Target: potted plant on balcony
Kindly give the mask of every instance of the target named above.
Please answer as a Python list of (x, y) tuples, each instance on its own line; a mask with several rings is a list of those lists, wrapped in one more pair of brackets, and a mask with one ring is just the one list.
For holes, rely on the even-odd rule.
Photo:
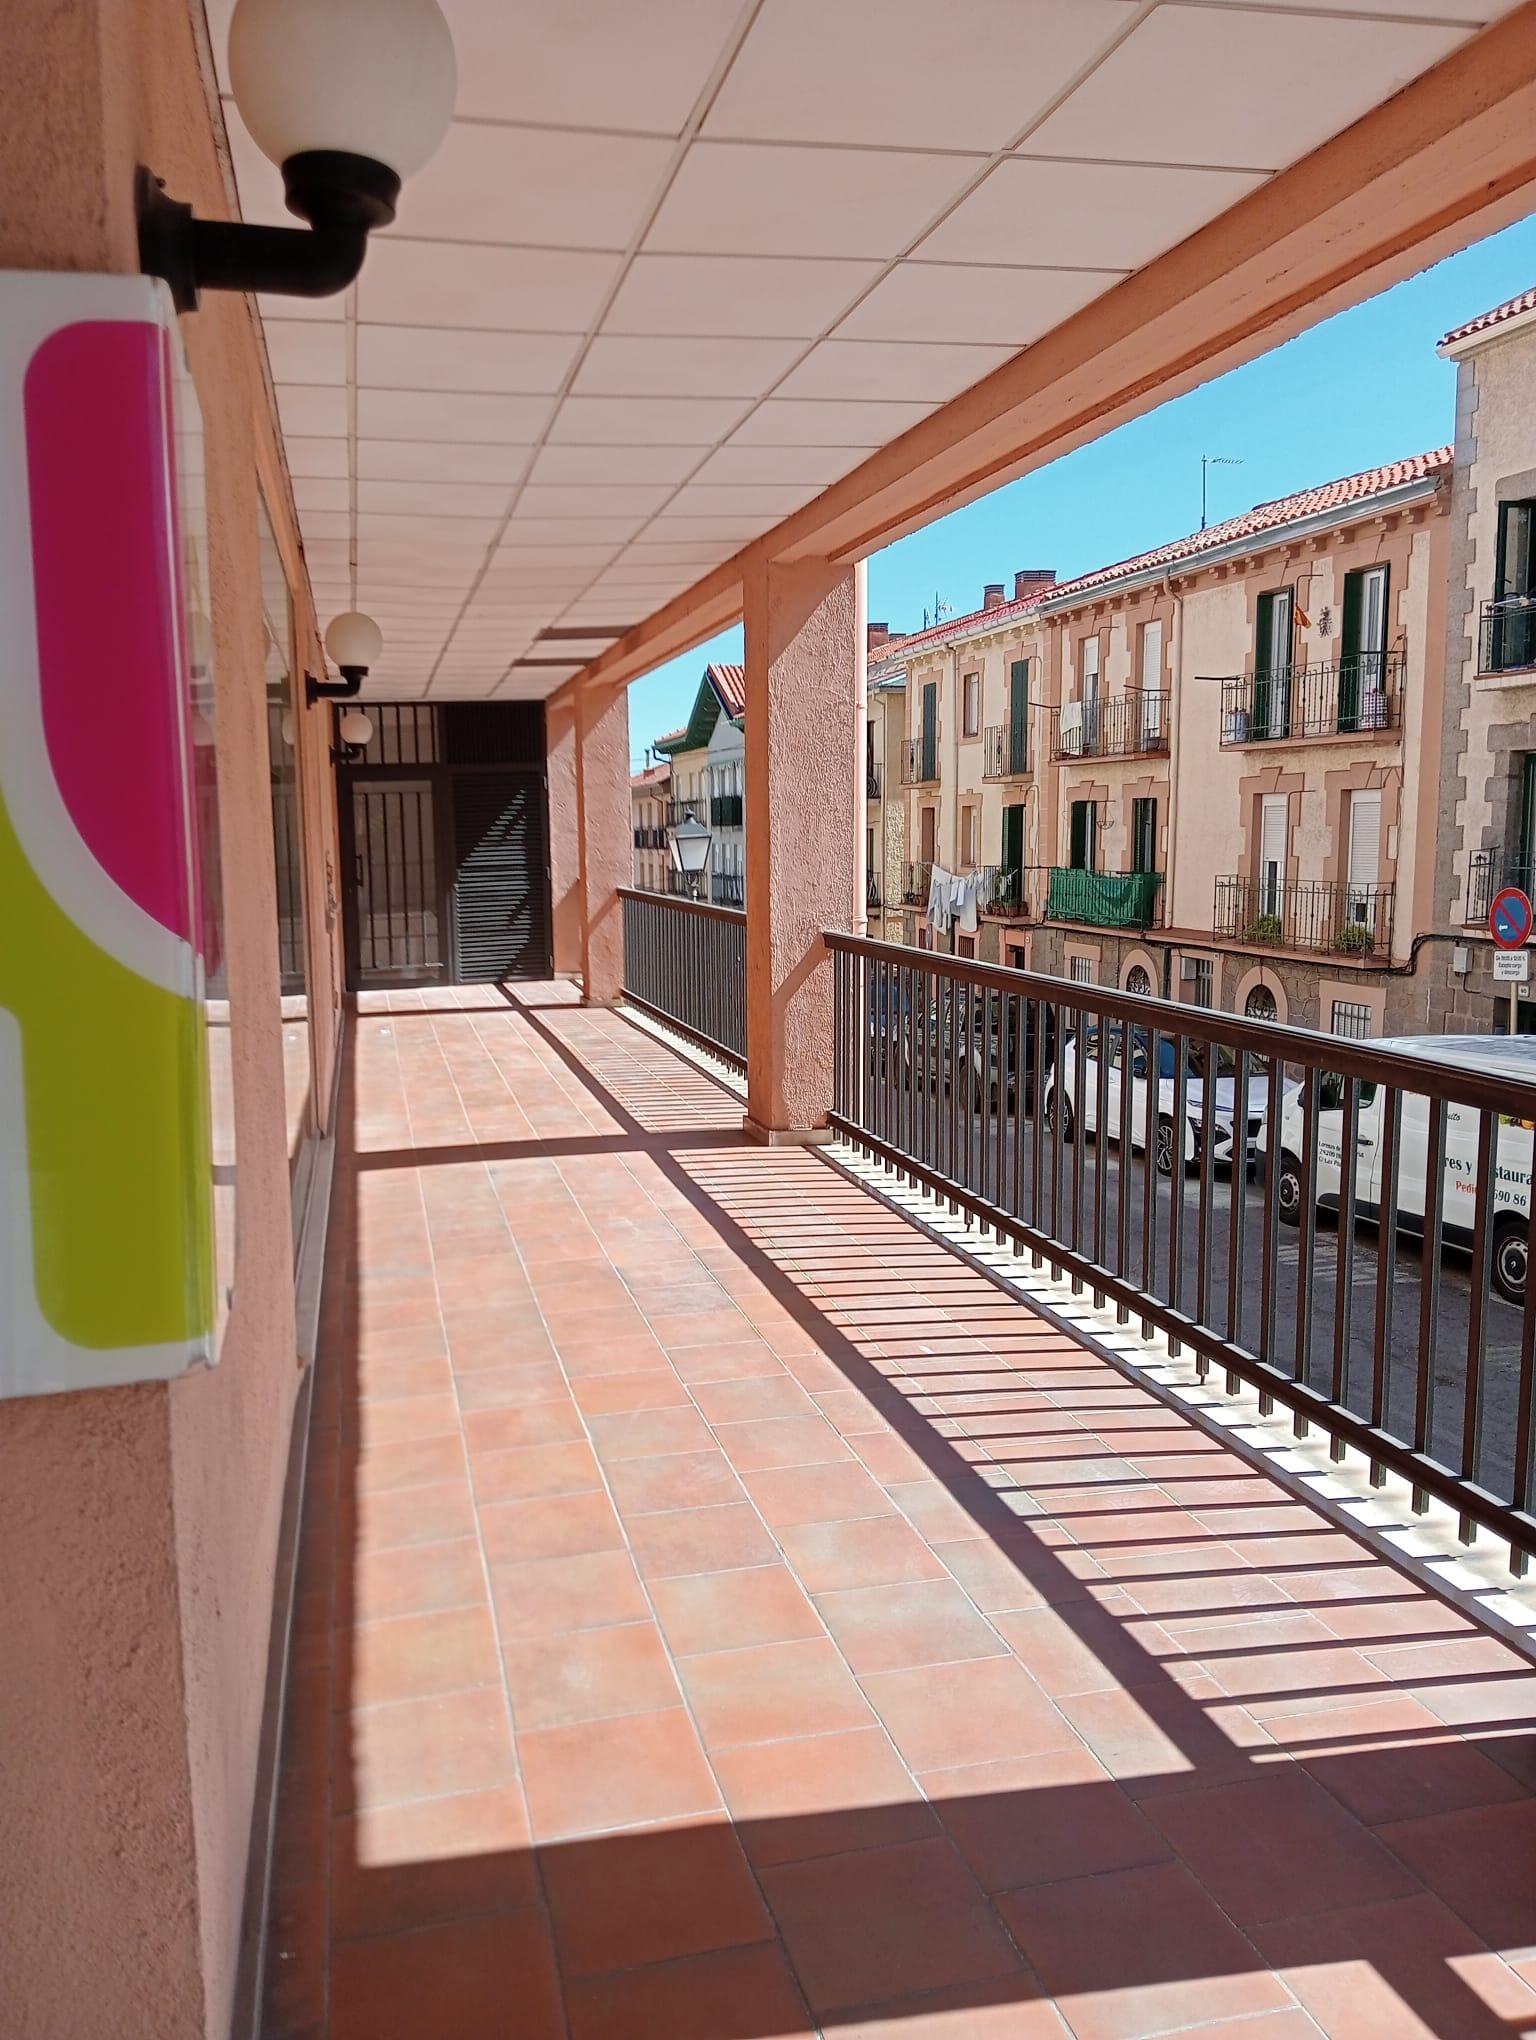
[(1261, 913), (1243, 930), (1242, 941), (1257, 945), (1277, 945), (1281, 942), (1283, 931), (1279, 916), (1272, 913)]
[(1363, 921), (1350, 921), (1340, 929), (1334, 940), (1334, 949), (1341, 953), (1358, 955), (1367, 953), (1375, 947), (1374, 934), (1369, 924)]

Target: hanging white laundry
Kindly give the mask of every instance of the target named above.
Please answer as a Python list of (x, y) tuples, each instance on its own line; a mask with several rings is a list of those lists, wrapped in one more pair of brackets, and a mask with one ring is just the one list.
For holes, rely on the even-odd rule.
[(946, 933), (950, 926), (953, 876), (936, 862), (932, 868), (927, 914), (928, 923), (938, 933)]
[(967, 873), (963, 882), (963, 899), (959, 908), (957, 924), (961, 933), (974, 936), (978, 929), (978, 913), (981, 882), (979, 872)]

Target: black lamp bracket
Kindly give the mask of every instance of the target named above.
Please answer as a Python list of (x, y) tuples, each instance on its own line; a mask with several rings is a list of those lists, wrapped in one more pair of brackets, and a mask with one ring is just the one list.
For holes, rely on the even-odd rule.
[(344, 700), (356, 698), (369, 668), (361, 666), (343, 666), (339, 668), (342, 678), (336, 682), (319, 679), (305, 672), (305, 690), (306, 704), (311, 706), (322, 700)]
[(393, 221), (401, 179), (383, 164), (349, 152), (316, 150), (298, 153), (282, 164), (287, 209), (309, 223), (309, 231), (195, 218), (191, 206), (167, 197), (162, 181), (141, 166), (135, 179), (142, 270), (168, 282), (178, 311), (195, 311), (202, 290), (226, 290), (306, 297), (330, 296), (346, 288), (360, 272), (370, 231)]

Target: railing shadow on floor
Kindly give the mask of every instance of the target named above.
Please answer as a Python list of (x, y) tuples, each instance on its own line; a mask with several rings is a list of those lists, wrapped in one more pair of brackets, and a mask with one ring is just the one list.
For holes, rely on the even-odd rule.
[[(494, 1145), (356, 1152), (356, 1066), (346, 1073), (286, 1730), (266, 2035), (406, 2036), (411, 1977), (432, 1968), (435, 2034), (464, 2036), (618, 2032), (615, 1977), (632, 1966), (718, 1950), (718, 1998), (683, 2005), (665, 1995), (676, 1974), (657, 1967), (648, 2030), (739, 2040), (840, 2025), (877, 2000), (897, 2033), (907, 2005), (974, 2016), (1055, 1996), (1081, 2032), (1117, 2031), (1117, 1993), (1141, 1992), (1160, 2032), (1206, 2019), (1202, 1985), (1240, 1979), (1219, 2017), (1292, 2005), (1272, 1970), (1321, 1978), (1312, 2006), (1327, 2031), (1327, 1978), (1341, 1965), (1363, 1968), (1366, 2000), (1446, 2040), (1513, 2040), (1530, 2014), (1474, 1987), (1487, 1948), (1536, 1938), (1528, 1863), (1467, 1873), (1478, 1915), (1465, 1920), (1427, 1893), (1403, 1858), (1352, 1823), (1486, 1803), (1493, 1815), (1536, 1780), (1530, 1741), (1509, 1733), (1458, 1738), (1438, 1720), (1341, 1723), (1311, 1744), (1306, 1714), (1274, 1716), (1262, 1746), (1235, 1740), (1243, 1708), (1267, 1691), (1236, 1671), (1252, 1658), (1278, 1692), (1320, 1699), (1354, 1690), (1331, 1671), (1363, 1648), (1435, 1643), (1438, 1603), (1422, 1601), (1430, 1627), (1290, 1642), (1221, 1652), (1237, 1693), (1156, 1654), (1146, 1639), (1206, 1625), (1259, 1606), (1250, 1596), (1278, 1576), (1337, 1611), (1351, 1571), (1395, 1573), (1244, 1467), (1234, 1495), (1209, 1492), (1224, 1456), (1150, 1396), (1002, 1295), (977, 1300), (976, 1279), (948, 1249), (924, 1241), (922, 1258), (969, 1314), (951, 1323), (893, 1293), (881, 1257), (912, 1274), (912, 1228), (809, 1155), (765, 1155), (717, 1128), (684, 1137), (643, 1123), (672, 1078), (581, 1047), (583, 1015), (547, 1016), (516, 996), (505, 1007), (586, 1090), (618, 1130), (612, 1137), (508, 1143), (519, 1157), (635, 1151), (713, 1232), (724, 1255), (785, 1307), (827, 1369), (821, 1392), (842, 1388), (884, 1418), (943, 1508), (964, 1512), (978, 1581), (1002, 1565), (1018, 1583), (1004, 1601), (1049, 1634), (1041, 1648), (1081, 1652), (1087, 1689), (1039, 1699), (1039, 1745), (1030, 1759), (949, 1771), (944, 1794), (747, 1821), (707, 1810), (674, 1825), (536, 1845), (488, 1849), (455, 1829), (451, 1800), (419, 1802), (420, 1852), (371, 1861), (346, 1710), (358, 1592), (359, 1186), (365, 1175), (500, 1158)], [(1125, 1438), (1123, 1468), (1079, 1463), (1069, 1447), (1111, 1423)], [(1228, 1543), (1213, 1544), (1195, 1512), (1232, 1511)], [(1347, 1604), (1385, 1613), (1415, 1599), (1406, 1587)], [(967, 1907), (977, 1885), (997, 1909), (985, 1933)], [(1498, 1719), (1493, 1675), (1437, 1683), (1488, 1694)], [(771, 1953), (776, 1932), (791, 1950), (799, 1988)], [(1286, 1685), (1315, 1648), (1319, 1679)], [(1000, 1491), (986, 1477), (1012, 1465), (1021, 1484)], [(349, 2023), (333, 2025), (335, 1975)], [(1308, 1600), (1284, 1599), (1284, 1616), (1305, 1618)]]

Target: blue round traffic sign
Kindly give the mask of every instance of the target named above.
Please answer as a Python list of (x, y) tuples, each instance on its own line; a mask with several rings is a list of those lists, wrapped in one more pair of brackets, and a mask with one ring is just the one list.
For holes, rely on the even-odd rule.
[(1501, 951), (1522, 948), (1531, 937), (1533, 921), (1532, 901), (1519, 887), (1506, 886), (1495, 895), (1489, 910), (1489, 929), (1494, 943)]

